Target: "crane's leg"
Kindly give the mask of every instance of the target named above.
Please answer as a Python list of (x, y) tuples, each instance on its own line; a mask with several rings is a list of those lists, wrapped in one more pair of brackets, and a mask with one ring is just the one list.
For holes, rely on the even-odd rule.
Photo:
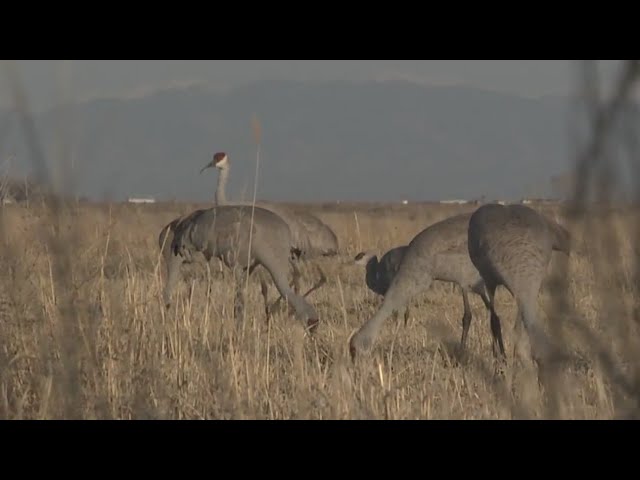
[(494, 303), (495, 292), (497, 287), (495, 284), (488, 283), (486, 286), (486, 295), (485, 292), (484, 286), (480, 285), (474, 288), (473, 291), (480, 296), (486, 308), (490, 313), (490, 324), (492, 336), (492, 349), (494, 358), (497, 358), (506, 363), (506, 356), (501, 327), (501, 322), (499, 316), (495, 310)]
[(462, 319), (462, 327), (463, 325), (462, 335), (460, 343), (460, 350), (463, 354), (466, 350), (468, 334), (470, 327), (472, 316), (469, 302), (468, 297), (467, 289), (461, 285), (461, 289), (463, 298), (463, 305), (464, 311)]
[(267, 323), (268, 322), (270, 318), (270, 311), (268, 299), (268, 285), (264, 278), (260, 278), (261, 288), (261, 292), (264, 302), (264, 306), (266, 318)]
[[(255, 261), (247, 268), (242, 268), (241, 273), (238, 275), (236, 283), (236, 294), (234, 302), (234, 317), (238, 325), (244, 321), (244, 312), (246, 297), (247, 282), (253, 273), (255, 269), (259, 264), (259, 263)], [(262, 287), (262, 292), (264, 297), (268, 293), (268, 289), (265, 289), (266, 286), (263, 282)]]
[(165, 274), (165, 278), (168, 278), (169, 272), (169, 266), (171, 259), (171, 251), (170, 246), (163, 246), (162, 255), (162, 260), (164, 264)]
[(291, 261), (292, 271), (292, 281), (290, 285), (293, 289), (296, 294), (299, 294), (300, 288), (300, 279), (302, 275), (295, 261)]
[[(264, 277), (263, 272), (259, 271), (258, 274), (261, 287), (261, 294), (263, 298), (265, 314), (267, 323), (269, 321), (271, 314), (270, 307), (269, 309), (268, 295), (269, 287), (267, 282)], [(250, 276), (258, 265), (260, 264), (256, 262), (250, 267), (249, 272)]]
[(324, 273), (320, 268), (321, 267), (317, 267), (318, 270), (320, 274), (320, 277), (316, 283), (304, 294), (303, 293), (303, 297), (307, 297), (309, 294), (323, 286), (326, 283), (327, 279)]
[(166, 231), (162, 232), (161, 231), (160, 240), (161, 257), (160, 261), (164, 263), (165, 271), (166, 276), (168, 277), (169, 265), (171, 254), (171, 245), (173, 237), (173, 232), (169, 227)]
[(502, 333), (501, 326), (501, 321), (495, 309), (495, 305), (494, 301), (496, 286), (492, 285), (490, 288), (488, 287), (491, 317), (490, 318), (490, 324), (493, 341), (493, 345), (492, 343), (494, 357), (506, 360), (506, 356)]
[(326, 281), (326, 276), (323, 270), (316, 260), (315, 262), (305, 262), (305, 266), (306, 266), (305, 270), (309, 276), (307, 277), (312, 277), (312, 274), (310, 272), (310, 266), (312, 265), (315, 270), (318, 277), (318, 281), (317, 279), (315, 283), (319, 289)]
[(168, 270), (166, 282), (164, 292), (164, 298), (165, 306), (168, 310), (171, 305), (171, 295), (174, 289), (177, 282), (181, 275), (181, 268), (183, 261), (181, 255), (171, 254), (168, 259), (168, 264), (167, 266)]
[(318, 287), (318, 288), (323, 285), (326, 281), (326, 276), (322, 268), (317, 264), (315, 264), (315, 267), (319, 276), (319, 279), (317, 283)]
[[(486, 308), (490, 313), (490, 324), (492, 336), (492, 351), (495, 362), (494, 366), (495, 368), (494, 373), (498, 376), (504, 376), (507, 363), (507, 359), (502, 335), (500, 319), (496, 311), (494, 302), (497, 285), (490, 283), (481, 282), (473, 288), (473, 291), (480, 296)], [(512, 377), (509, 381), (511, 383)]]
[(237, 277), (236, 286), (236, 293), (234, 301), (234, 317), (236, 321), (237, 326), (241, 325), (244, 320), (245, 294), (246, 286), (246, 281), (249, 274), (247, 270), (243, 268), (241, 272)]
[[(266, 316), (266, 322), (268, 322), (270, 318), (271, 313), (269, 308), (268, 295), (269, 288), (268, 284), (263, 275), (262, 276), (260, 270), (258, 273), (261, 289), (261, 294), (263, 298), (265, 314)], [(248, 275), (251, 276), (256, 267), (260, 264), (256, 261), (249, 269)]]

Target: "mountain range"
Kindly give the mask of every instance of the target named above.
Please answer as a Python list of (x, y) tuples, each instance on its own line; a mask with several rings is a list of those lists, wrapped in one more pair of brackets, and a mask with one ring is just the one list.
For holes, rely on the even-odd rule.
[[(261, 126), (258, 199), (281, 201), (423, 201), (464, 198), (517, 199), (527, 196), (549, 196), (552, 177), (572, 168), (570, 137), (570, 103), (566, 97), (527, 98), (466, 87), (425, 86), (399, 81), (361, 83), (262, 81), (221, 93), (199, 87), (187, 87), (164, 90), (139, 98), (104, 98), (51, 109), (33, 117), (41, 147), (51, 168), (62, 157), (72, 171), (74, 193), (93, 199), (123, 200), (131, 196), (151, 196), (159, 200), (206, 201), (212, 199), (217, 175), (212, 169), (198, 174), (216, 151), (227, 151), (232, 167), (227, 196), (234, 199), (251, 198), (256, 167), (256, 146), (251, 122), (254, 114)], [(33, 175), (33, 163), (22, 125), (15, 111), (0, 111), (0, 159), (11, 159), (9, 175)]]

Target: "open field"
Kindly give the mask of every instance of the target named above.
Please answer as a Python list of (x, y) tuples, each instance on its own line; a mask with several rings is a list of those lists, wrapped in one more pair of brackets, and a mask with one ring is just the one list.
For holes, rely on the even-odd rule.
[[(488, 316), (478, 296), (470, 296), (474, 317), (470, 332), (468, 357), (458, 360), (455, 353), (461, 334), (462, 300), (458, 287), (438, 282), (413, 301), (409, 323), (388, 319), (370, 357), (353, 365), (346, 346), (350, 334), (374, 313), (381, 300), (366, 288), (363, 268), (348, 263), (360, 250), (373, 249), (380, 255), (390, 247), (408, 243), (424, 227), (453, 214), (474, 209), (473, 205), (333, 205), (307, 206), (337, 232), (341, 250), (339, 258), (321, 260), (329, 282), (309, 297), (321, 316), (316, 336), (307, 338), (296, 320), (282, 311), (266, 324), (258, 282), (250, 281), (245, 328), (240, 334), (234, 329), (232, 272), (220, 269), (217, 260), (212, 260), (210, 277), (203, 265), (191, 265), (176, 293), (175, 308), (165, 311), (161, 296), (164, 270), (157, 243), (159, 230), (172, 219), (198, 205), (78, 205), (55, 216), (43, 206), (1, 206), (0, 225), (3, 245), (0, 261), (0, 418), (237, 419), (496, 419), (548, 417), (599, 419), (631, 416), (638, 411), (640, 346), (638, 340), (638, 247), (630, 240), (637, 231), (637, 211), (617, 211), (609, 217), (599, 215), (593, 225), (571, 224), (574, 243), (566, 274), (562, 273), (563, 260), (556, 252), (538, 302), (546, 328), (568, 353), (554, 391), (540, 393), (526, 366), (513, 366), (513, 332), (516, 310), (514, 301), (502, 287), (495, 295), (509, 357), (506, 378), (494, 376)], [(553, 295), (566, 280), (568, 311), (553, 312)], [(535, 207), (550, 215), (560, 215), (558, 206)], [(303, 291), (314, 281), (304, 279)]]

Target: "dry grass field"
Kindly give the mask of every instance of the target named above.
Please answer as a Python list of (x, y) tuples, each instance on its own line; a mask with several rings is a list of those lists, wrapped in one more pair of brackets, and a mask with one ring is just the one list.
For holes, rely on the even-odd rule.
[[(307, 206), (335, 229), (340, 241), (341, 256), (320, 261), (329, 281), (309, 297), (322, 317), (316, 335), (308, 337), (294, 318), (283, 310), (266, 323), (258, 282), (250, 281), (245, 328), (237, 332), (233, 319), (234, 284), (231, 273), (212, 260), (209, 276), (204, 265), (189, 265), (175, 295), (174, 307), (165, 311), (161, 296), (164, 271), (157, 242), (159, 230), (172, 219), (197, 207), (193, 205), (76, 205), (57, 215), (43, 206), (1, 206), (0, 301), (0, 418), (177, 419), (489, 419), (544, 418), (604, 419), (637, 416), (639, 391), (638, 296), (636, 269), (640, 251), (631, 240), (637, 212), (617, 212), (610, 217), (599, 215), (595, 225), (573, 224), (574, 249), (567, 264), (555, 253), (538, 302), (545, 328), (567, 354), (552, 389), (540, 389), (527, 365), (512, 362), (516, 303), (501, 286), (495, 296), (509, 357), (505, 376), (494, 375), (488, 316), (478, 296), (470, 296), (474, 316), (470, 332), (468, 356), (459, 359), (455, 351), (461, 335), (462, 298), (456, 285), (437, 282), (413, 300), (409, 324), (389, 317), (371, 355), (352, 363), (347, 346), (349, 335), (374, 313), (381, 300), (365, 286), (363, 268), (349, 263), (359, 250), (372, 249), (381, 254), (390, 247), (407, 243), (423, 228), (450, 215), (475, 208), (470, 205), (323, 205)], [(555, 310), (554, 295), (567, 286), (566, 309)], [(546, 214), (560, 215), (558, 207), (544, 206)], [(303, 280), (304, 291), (313, 283), (313, 278)]]

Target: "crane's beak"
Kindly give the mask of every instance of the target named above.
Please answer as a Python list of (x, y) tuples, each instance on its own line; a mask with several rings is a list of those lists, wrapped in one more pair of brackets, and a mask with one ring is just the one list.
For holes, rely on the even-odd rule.
[(205, 170), (208, 168), (212, 167), (214, 165), (214, 161), (210, 162), (206, 165), (200, 170), (200, 174)]

